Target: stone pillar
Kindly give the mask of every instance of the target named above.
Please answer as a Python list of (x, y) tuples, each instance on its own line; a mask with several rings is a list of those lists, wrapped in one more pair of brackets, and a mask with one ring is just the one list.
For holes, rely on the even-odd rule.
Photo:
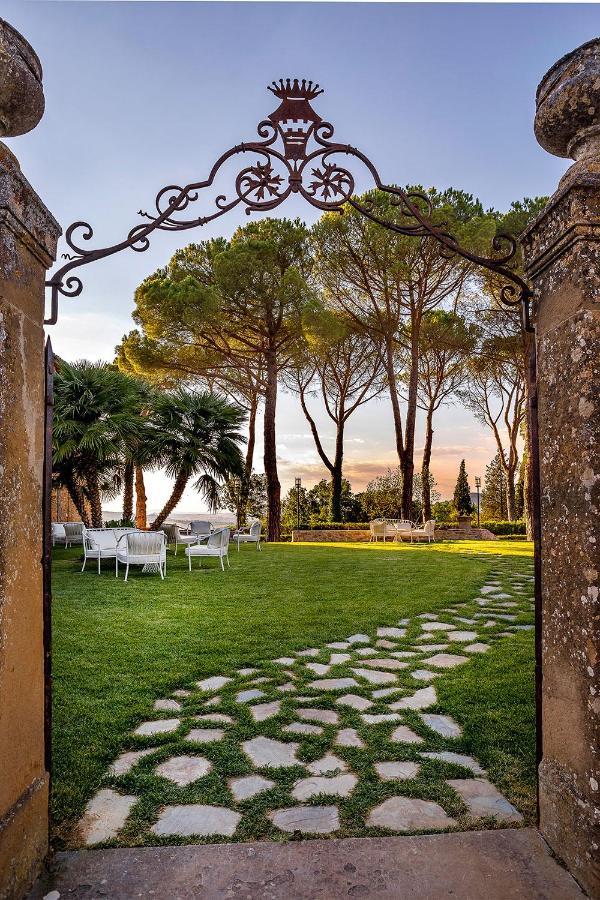
[(595, 39), (564, 57), (551, 68), (538, 87), (535, 132), (539, 143), (552, 154), (575, 159), (549, 203), (522, 238), (527, 274), (534, 287), (538, 361), (538, 403), (541, 495), (542, 654), (541, 759), (539, 770), (540, 829), (552, 848), (592, 897), (600, 895), (600, 837), (598, 831), (599, 784), (600, 654), (600, 610), (599, 587), (600, 553), (600, 40)]
[[(37, 873), (47, 849), (48, 821), (48, 777), (44, 761), (44, 684), (42, 558), (42, 494), (44, 415), (44, 280), (55, 255), (60, 228), (20, 171), (18, 161), (4, 144), (0, 143), (0, 734), (0, 898), (20, 898)], [(0, 136), (21, 134), (33, 128), (42, 116), (44, 105), (39, 60), (27, 42), (5, 22), (0, 19)]]

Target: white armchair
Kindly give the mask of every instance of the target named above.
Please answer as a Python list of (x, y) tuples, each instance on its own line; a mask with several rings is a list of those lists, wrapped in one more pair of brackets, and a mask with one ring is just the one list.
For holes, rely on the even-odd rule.
[(394, 540), (397, 542), (401, 542), (404, 537), (408, 538), (414, 526), (412, 522), (407, 520), (395, 520), (393, 523), (395, 531)]
[(249, 529), (240, 529), (231, 536), (237, 544), (238, 553), (240, 549), (240, 543), (255, 543), (257, 551), (262, 549), (260, 545), (262, 525), (260, 521), (254, 521)]
[(190, 573), (192, 569), (192, 557), (199, 557), (199, 565), (201, 568), (201, 557), (215, 557), (219, 558), (222, 570), (224, 571), (224, 566), (223, 559), (227, 559), (228, 566), (230, 565), (228, 556), (230, 528), (224, 528), (203, 537), (199, 536), (197, 544), (186, 548), (185, 552), (188, 557), (189, 567)]
[(117, 539), (113, 529), (94, 528), (89, 529), (84, 526), (82, 530), (84, 558), (82, 570), (82, 573), (85, 569), (88, 559), (93, 559), (97, 560), (97, 565), (98, 575), (101, 571), (101, 559), (114, 559), (117, 551)]
[(52, 546), (55, 546), (57, 544), (61, 544), (66, 545), (66, 535), (65, 528), (63, 523), (57, 523), (53, 522), (51, 525), (51, 534)]
[(130, 565), (135, 565), (155, 567), (163, 580), (166, 573), (166, 535), (162, 532), (133, 531), (123, 535), (118, 542), (115, 560), (115, 574), (118, 578), (118, 567), (120, 563), (126, 566), (125, 579), (127, 582)]
[(370, 542), (377, 542), (381, 538), (385, 543), (386, 531), (386, 522), (383, 520), (374, 520), (369, 523), (370, 531)]
[(198, 534), (182, 534), (178, 524), (169, 524), (163, 526), (169, 544), (174, 544), (175, 548), (174, 554), (177, 555), (177, 550), (179, 545), (188, 546), (197, 542), (198, 538)]
[(415, 539), (420, 540), (421, 538), (426, 539), (429, 543), (434, 541), (435, 526), (436, 520), (428, 520), (422, 528), (414, 528), (410, 530), (411, 542)]
[(74, 544), (83, 544), (83, 523), (63, 523), (63, 526), (65, 534), (65, 547), (69, 547)]

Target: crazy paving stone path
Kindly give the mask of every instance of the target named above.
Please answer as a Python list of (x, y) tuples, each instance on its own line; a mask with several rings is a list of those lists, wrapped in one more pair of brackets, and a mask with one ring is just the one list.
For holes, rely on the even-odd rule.
[(122, 752), (111, 766), (100, 790), (89, 802), (78, 829), (78, 842), (88, 845), (151, 844), (228, 840), (283, 839), (287, 836), (374, 835), (518, 824), (523, 817), (488, 779), (483, 766), (463, 749), (461, 725), (438, 705), (437, 687), (450, 670), (469, 665), (474, 656), (487, 653), (494, 642), (510, 639), (521, 629), (533, 629), (532, 565), (499, 557), (483, 588), (470, 602), (453, 604), (438, 613), (426, 613), (377, 628), (374, 633), (355, 632), (318, 647), (305, 647), (255, 666), (214, 675), (177, 688), (170, 696), (157, 698), (146, 720), (136, 726)]

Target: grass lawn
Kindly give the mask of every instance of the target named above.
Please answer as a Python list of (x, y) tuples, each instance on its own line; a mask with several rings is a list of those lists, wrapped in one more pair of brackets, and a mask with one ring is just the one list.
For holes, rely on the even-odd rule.
[[(114, 788), (145, 795), (135, 810), (125, 843), (144, 843), (143, 830), (165, 802), (224, 802), (216, 775), (207, 777), (205, 788), (170, 788), (152, 774), (155, 763), (185, 749), (180, 735), (132, 739), (131, 732), (141, 721), (158, 717), (151, 711), (155, 700), (209, 675), (225, 675), (240, 667), (252, 667), (308, 647), (319, 647), (357, 632), (375, 633), (376, 628), (427, 612), (438, 613), (450, 605), (467, 604), (461, 614), (467, 617), (480, 610), (473, 601), (488, 578), (495, 578), (507, 592), (515, 589), (511, 573), (525, 575), (520, 591), (528, 610), (519, 610), (518, 623), (533, 622), (529, 606), (532, 547), (527, 542), (440, 542), (433, 545), (334, 544), (269, 544), (259, 554), (250, 546), (231, 552), (231, 569), (223, 574), (214, 559), (190, 573), (181, 547), (178, 556), (169, 555), (166, 581), (133, 570), (127, 585), (107, 563), (99, 577), (93, 564), (81, 575), (79, 550), (55, 550), (53, 590), (54, 750), (52, 809), (55, 847), (69, 844), (69, 832), (105, 776), (109, 765), (125, 748), (164, 747), (163, 754), (143, 761)], [(453, 716), (464, 729), (455, 749), (478, 758), (494, 782), (530, 821), (535, 806), (534, 661), (533, 631), (514, 631), (510, 637), (499, 637), (507, 622), (488, 629), (490, 650), (436, 679), (439, 711)], [(362, 834), (359, 820), (367, 805), (390, 790), (368, 774), (373, 758), (392, 758), (383, 729), (369, 753), (349, 749), (345, 752), (353, 770), (365, 769), (356, 798), (344, 802), (344, 834)], [(451, 816), (462, 812), (450, 798), (443, 778), (464, 776), (464, 769), (432, 761), (424, 763), (419, 796), (443, 800)], [(263, 809), (284, 805), (294, 771), (277, 779), (277, 792), (267, 800), (250, 802), (251, 829), (238, 837), (269, 836), (264, 825)], [(202, 753), (235, 774), (245, 774), (249, 763), (226, 743), (202, 748)], [(264, 721), (257, 730), (249, 715), (240, 724), (240, 740), (258, 733), (272, 735), (282, 725)], [(304, 758), (315, 759), (328, 750), (329, 731), (322, 737), (308, 739)], [(191, 697), (184, 716), (204, 711), (197, 697)], [(407, 639), (414, 641), (421, 625), (411, 622)], [(415, 730), (423, 727), (417, 714), (406, 713)], [(337, 709), (329, 696), (319, 705)], [(281, 721), (293, 721), (284, 708)], [(408, 795), (414, 782), (403, 782)]]

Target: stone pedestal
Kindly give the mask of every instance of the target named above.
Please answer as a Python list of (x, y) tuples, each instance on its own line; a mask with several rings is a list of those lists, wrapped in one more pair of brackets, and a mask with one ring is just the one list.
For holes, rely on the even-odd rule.
[(600, 186), (600, 41), (595, 39), (558, 62), (541, 81), (537, 96), (536, 137), (553, 154), (576, 158), (548, 205), (522, 238), (527, 272), (534, 286), (538, 361), (538, 402), (541, 493), (542, 631), (542, 752), (539, 770), (540, 829), (556, 854), (592, 896), (600, 896), (600, 838), (598, 831), (599, 782), (600, 658)]
[[(60, 228), (22, 174), (18, 162), (5, 145), (0, 143), (0, 510), (0, 761), (0, 898), (20, 898), (35, 877), (47, 849), (48, 815), (48, 777), (44, 761), (44, 678), (42, 570), (42, 490), (44, 418), (44, 280), (55, 255)], [(39, 62), (22, 37), (0, 19), (0, 134), (19, 134), (35, 125), (43, 109)]]

